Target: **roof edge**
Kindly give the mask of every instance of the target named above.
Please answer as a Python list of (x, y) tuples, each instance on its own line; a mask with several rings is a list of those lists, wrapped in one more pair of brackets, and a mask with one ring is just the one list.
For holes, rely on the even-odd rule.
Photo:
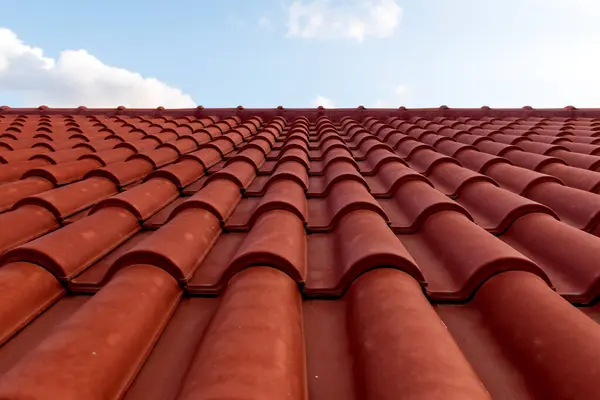
[(174, 117), (193, 116), (198, 117), (209, 116), (223, 117), (236, 115), (245, 120), (251, 116), (260, 116), (264, 118), (279, 116), (290, 118), (301, 116), (316, 118), (324, 116), (336, 119), (346, 116), (359, 117), (371, 116), (376, 117), (397, 117), (405, 119), (415, 117), (433, 118), (438, 117), (467, 117), (476, 119), (487, 117), (503, 118), (512, 117), (529, 118), (533, 117), (548, 118), (556, 117), (561, 118), (600, 118), (600, 108), (583, 108), (579, 109), (572, 106), (560, 108), (534, 108), (527, 106), (520, 108), (491, 108), (486, 106), (479, 108), (450, 108), (446, 106), (435, 108), (368, 108), (361, 106), (354, 108), (285, 108), (281, 106), (274, 108), (245, 108), (241, 106), (233, 108), (205, 108), (201, 106), (194, 108), (179, 109), (151, 108), (128, 108), (121, 106), (114, 108), (88, 108), (83, 106), (75, 108), (52, 108), (45, 106), (34, 108), (13, 108), (6, 106), (0, 106), (0, 116), (11, 115), (82, 115), (133, 116)]

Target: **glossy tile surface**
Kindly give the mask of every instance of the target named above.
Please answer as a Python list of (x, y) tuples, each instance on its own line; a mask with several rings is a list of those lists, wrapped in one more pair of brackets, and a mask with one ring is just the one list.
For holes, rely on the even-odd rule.
[(389, 109), (206, 109), (178, 110), (10, 109), (0, 109), (0, 397), (38, 399), (492, 399), (596, 399), (600, 377), (600, 314), (597, 304), (600, 284), (600, 111), (572, 109)]

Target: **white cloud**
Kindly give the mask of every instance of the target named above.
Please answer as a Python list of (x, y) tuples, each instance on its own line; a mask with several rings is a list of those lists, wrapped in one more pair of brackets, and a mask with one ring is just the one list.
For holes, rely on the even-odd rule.
[(330, 99), (320, 95), (318, 95), (312, 102), (312, 103), (315, 107), (322, 106), (326, 108), (333, 108), (335, 107), (333, 101)]
[(402, 10), (395, 0), (348, 0), (336, 5), (329, 0), (314, 0), (306, 2), (299, 0), (294, 0), (288, 9), (288, 35), (293, 37), (328, 39), (354, 39), (361, 42), (367, 37), (383, 38), (392, 36), (402, 17)]
[(154, 78), (146, 78), (137, 73), (121, 68), (106, 65), (85, 50), (63, 50), (57, 59), (44, 56), (42, 49), (24, 44), (11, 30), (0, 28), (0, 91), (12, 91), (23, 95), (29, 106), (47, 105), (51, 107), (75, 107), (81, 105), (89, 107), (114, 107), (121, 105), (128, 107), (155, 107), (161, 105), (165, 107), (178, 108), (194, 107), (195, 103), (189, 95)]

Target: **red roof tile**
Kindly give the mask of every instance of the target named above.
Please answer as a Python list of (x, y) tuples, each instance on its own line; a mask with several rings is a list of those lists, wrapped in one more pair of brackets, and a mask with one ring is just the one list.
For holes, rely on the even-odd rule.
[(154, 109), (16, 109), (0, 108), (0, 398), (112, 399), (237, 398), (269, 399), (450, 398), (595, 399), (600, 378), (600, 314), (597, 303), (600, 293), (600, 171), (600, 110), (567, 108), (554, 110), (518, 109), (329, 109)]

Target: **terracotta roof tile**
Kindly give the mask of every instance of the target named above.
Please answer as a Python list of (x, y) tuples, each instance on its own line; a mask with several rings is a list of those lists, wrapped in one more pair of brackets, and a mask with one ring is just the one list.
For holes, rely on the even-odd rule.
[(600, 377), (599, 272), (597, 261), (600, 244), (600, 111), (569, 107), (555, 110), (517, 109), (353, 109), (204, 109), (54, 109), (43, 106), (36, 109), (0, 108), (0, 397), (143, 399), (242, 397), (261, 399), (454, 398), (594, 398)]

